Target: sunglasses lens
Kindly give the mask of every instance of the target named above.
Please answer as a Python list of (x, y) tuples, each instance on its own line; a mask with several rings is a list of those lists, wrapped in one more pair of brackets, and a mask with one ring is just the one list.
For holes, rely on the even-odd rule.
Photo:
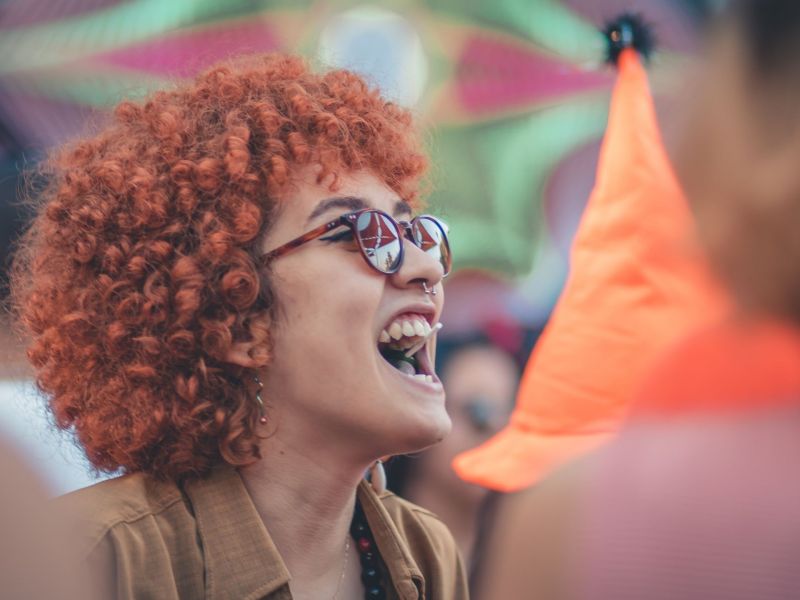
[(448, 240), (443, 225), (433, 218), (425, 216), (417, 218), (414, 224), (413, 233), (416, 245), (441, 263), (445, 276), (450, 272), (452, 261)]
[(401, 257), (402, 242), (397, 226), (388, 216), (376, 211), (364, 211), (359, 215), (356, 223), (359, 239), (365, 256), (376, 269), (385, 273), (393, 273), (398, 270)]

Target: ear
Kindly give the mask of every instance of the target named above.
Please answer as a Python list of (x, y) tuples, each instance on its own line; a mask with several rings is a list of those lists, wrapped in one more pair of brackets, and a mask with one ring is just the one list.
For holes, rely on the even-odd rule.
[(233, 343), (225, 356), (225, 361), (243, 367), (253, 369), (263, 368), (267, 364), (269, 357), (268, 351), (263, 343), (258, 343), (254, 341), (248, 341)]
[(259, 315), (249, 318), (245, 324), (249, 339), (238, 341), (233, 341), (224, 358), (226, 362), (246, 368), (263, 368), (268, 364), (270, 357), (270, 319), (267, 312)]

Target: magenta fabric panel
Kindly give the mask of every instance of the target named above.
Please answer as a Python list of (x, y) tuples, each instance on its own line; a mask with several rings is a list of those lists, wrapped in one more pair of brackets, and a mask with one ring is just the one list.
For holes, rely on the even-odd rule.
[(280, 42), (265, 19), (259, 19), (253, 22), (242, 21), (231, 24), (180, 32), (96, 56), (94, 62), (165, 76), (191, 76), (220, 60), (231, 58), (244, 54), (276, 51), (280, 49)]
[(120, 4), (127, 0), (35, 0), (11, 1), (0, 2), (0, 27), (7, 28), (19, 27), (50, 22), (75, 17)]
[(573, 94), (607, 89), (613, 80), (609, 73), (583, 69), (543, 53), (535, 53), (530, 49), (494, 38), (474, 34), (467, 39), (457, 64), (457, 89), (461, 102), (472, 112), (481, 114), (515, 106), (520, 107), (539, 102), (550, 101)]

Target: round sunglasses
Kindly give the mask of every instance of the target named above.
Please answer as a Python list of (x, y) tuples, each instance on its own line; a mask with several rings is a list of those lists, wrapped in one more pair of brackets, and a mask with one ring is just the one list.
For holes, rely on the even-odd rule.
[(447, 233), (447, 227), (441, 220), (429, 215), (420, 215), (410, 221), (398, 221), (386, 213), (376, 209), (364, 209), (345, 214), (298, 237), (265, 254), (260, 259), (263, 266), (271, 261), (310, 241), (321, 237), (332, 230), (345, 226), (350, 229), (361, 253), (369, 266), (382, 274), (392, 274), (398, 272), (402, 266), (404, 258), (404, 249), (403, 238), (407, 239), (429, 255), (434, 257), (441, 265), (445, 276), (451, 271), (452, 259)]

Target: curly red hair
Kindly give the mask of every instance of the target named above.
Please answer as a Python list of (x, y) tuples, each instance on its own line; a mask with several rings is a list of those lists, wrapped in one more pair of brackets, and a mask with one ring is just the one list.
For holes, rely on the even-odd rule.
[(277, 199), (300, 167), (320, 165), (319, 181), (353, 170), (369, 169), (407, 200), (415, 201), (426, 164), (409, 112), (387, 101), (355, 74), (341, 70), (315, 74), (301, 58), (270, 54), (214, 67), (181, 88), (157, 93), (142, 103), (122, 102), (105, 129), (54, 154), (46, 163), (47, 186), (35, 200), (36, 214), (19, 247), (12, 270), (12, 305), (31, 342), (27, 353), (59, 428), (74, 430), (91, 463), (102, 471), (147, 472), (161, 478), (182, 479), (201, 475), (220, 460), (239, 466), (259, 459), (257, 425), (259, 414), (248, 371), (224, 361), (234, 342), (252, 343), (251, 357), (264, 366), (269, 360), (268, 315), (273, 304), (269, 280), (257, 272), (258, 243), (269, 226)]

